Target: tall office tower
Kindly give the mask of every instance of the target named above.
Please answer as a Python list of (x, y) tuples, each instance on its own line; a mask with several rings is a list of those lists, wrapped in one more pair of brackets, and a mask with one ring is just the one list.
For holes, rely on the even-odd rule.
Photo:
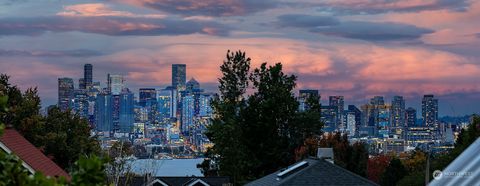
[(155, 102), (156, 104), (157, 97), (155, 88), (140, 88), (139, 91), (139, 105), (145, 107), (147, 104), (147, 102), (151, 102), (151, 104)]
[(113, 120), (112, 116), (113, 112), (113, 99), (111, 94), (105, 93), (101, 93), (97, 95), (97, 96), (95, 104), (95, 127), (97, 131), (102, 132), (111, 132), (113, 128)]
[(307, 103), (308, 99), (308, 98), (313, 96), (318, 97), (318, 98), (320, 102), (320, 96), (318, 90), (304, 89), (303, 90), (299, 90), (299, 95), (298, 99), (299, 103), (299, 110), (301, 111), (305, 111), (309, 109), (309, 107)]
[(93, 66), (90, 64), (85, 64), (84, 67), (84, 87), (79, 87), (82, 89), (87, 89), (91, 88), (91, 87), (93, 83)]
[(176, 88), (177, 89), (181, 89), (182, 91), (185, 87), (186, 79), (186, 65), (184, 64), (172, 64), (172, 86)]
[(193, 78), (191, 78), (186, 84), (186, 90), (190, 92), (194, 90), (196, 90), (200, 89), (200, 84)]
[(86, 89), (85, 86), (85, 82), (84, 78), (79, 78), (79, 89)]
[(211, 106), (211, 102), (214, 96), (214, 94), (210, 93), (202, 93), (199, 98), (199, 102), (198, 104), (199, 110), (198, 115), (202, 117), (208, 117), (212, 116), (213, 112), (213, 110)]
[(362, 112), (354, 105), (348, 105), (348, 108), (347, 112), (349, 113), (353, 113), (355, 117), (354, 120), (355, 118), (355, 128), (358, 129), (354, 132), (357, 132), (360, 127), (363, 126), (362, 121)]
[(120, 126), (119, 127), (120, 113), (120, 95), (112, 95), (112, 113), (113, 127), (112, 131), (115, 132), (117, 132), (119, 130)]
[(120, 96), (120, 100), (119, 119), (119, 131), (123, 133), (125, 133), (132, 132), (134, 121), (135, 123), (134, 103), (134, 94), (127, 89), (125, 89), (121, 92)]
[(348, 132), (349, 136), (356, 136), (357, 125), (355, 124), (357, 123), (355, 117), (356, 119), (355, 113), (350, 111), (348, 111), (345, 113), (346, 127), (346, 131)]
[(411, 107), (410, 106), (407, 110), (406, 108), (406, 122), (408, 127), (412, 127), (416, 126), (417, 114), (415, 109)]
[(335, 121), (337, 117), (336, 115), (337, 111), (337, 108), (333, 106), (321, 106), (321, 120), (324, 124), (324, 126), (322, 130), (326, 132), (332, 132), (336, 130), (337, 128), (335, 125)]
[(392, 100), (391, 119), (392, 123), (391, 124), (392, 127), (405, 127), (406, 124), (405, 123), (405, 101), (402, 96), (394, 96), (393, 100)]
[(74, 106), (73, 108), (74, 112), (84, 119), (88, 119), (88, 111), (89, 107), (87, 91), (84, 89), (78, 89), (74, 91)]
[(345, 128), (343, 119), (344, 115), (344, 97), (342, 96), (329, 96), (329, 105), (336, 108), (336, 115), (335, 124), (337, 129), (343, 129)]
[(158, 95), (157, 102), (159, 115), (159, 119), (160, 123), (166, 124), (169, 123), (171, 117), (171, 113), (172, 95), (172, 91), (167, 89), (161, 89), (163, 90), (159, 90), (157, 94)]
[(68, 110), (66, 109), (71, 109), (73, 108), (74, 90), (74, 84), (73, 79), (64, 77), (66, 78), (59, 78), (58, 81), (58, 107), (63, 111)]
[(107, 75), (108, 83), (108, 91), (113, 95), (120, 95), (120, 94), (124, 87), (124, 79), (122, 75), (109, 74)]
[(423, 126), (432, 127), (437, 127), (438, 121), (438, 99), (435, 99), (433, 95), (424, 95), (423, 99), (422, 100), (422, 114)]
[(175, 87), (171, 86), (169, 86), (165, 88), (165, 91), (169, 91), (170, 93), (171, 104), (170, 105), (170, 117), (173, 118), (177, 116), (177, 112), (178, 98), (178, 92)]
[(156, 123), (158, 114), (157, 102), (157, 98), (156, 91), (154, 88), (142, 88), (140, 89), (139, 90), (139, 105), (146, 108), (148, 112), (148, 121), (152, 124)]
[(384, 105), (385, 103), (384, 104), (384, 100), (383, 96), (375, 96), (370, 100), (370, 104), (373, 105)]
[(182, 100), (182, 108), (181, 127), (181, 131), (186, 135), (188, 135), (189, 130), (192, 125), (193, 125), (194, 115), (194, 96), (192, 95), (187, 95), (189, 96), (185, 96)]

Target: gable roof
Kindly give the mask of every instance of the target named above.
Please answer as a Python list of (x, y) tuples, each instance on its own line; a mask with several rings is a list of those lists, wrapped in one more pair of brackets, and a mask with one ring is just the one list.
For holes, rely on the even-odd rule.
[(0, 147), (8, 153), (12, 153), (19, 157), (24, 163), (24, 165), (32, 174), (37, 171), (42, 173), (46, 176), (56, 177), (58, 176), (62, 176), (69, 180), (70, 177), (68, 173), (67, 173), (55, 163), (47, 157), (38, 149), (34, 146), (20, 134), (15, 130), (6, 128), (3, 134), (0, 138)]
[[(277, 175), (283, 171), (278, 171), (256, 180), (251, 182), (245, 185), (252, 186), (289, 185), (297, 186), (313, 185), (317, 186), (322, 185), (363, 185), (367, 186), (374, 185), (378, 185), (373, 182), (360, 176), (353, 173), (343, 168), (321, 159), (306, 159), (303, 161), (308, 163), (308, 165), (301, 169), (299, 169), (285, 177), (281, 178)], [(295, 164), (290, 167), (296, 166)]]
[(230, 181), (229, 177), (151, 177), (149, 180), (147, 177), (141, 176), (136, 176), (132, 178), (130, 178), (120, 177), (119, 183), (118, 185), (141, 186), (146, 186), (157, 183), (169, 185), (167, 186), (184, 186), (188, 185), (192, 183), (194, 184), (199, 183), (206, 184), (212, 186), (220, 186), (225, 185), (230, 183)]

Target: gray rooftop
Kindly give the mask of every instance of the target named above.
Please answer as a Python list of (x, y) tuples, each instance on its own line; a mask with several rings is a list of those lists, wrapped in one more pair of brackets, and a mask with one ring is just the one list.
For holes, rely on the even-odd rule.
[[(324, 185), (350, 185), (363, 186), (378, 185), (370, 181), (343, 168), (328, 162), (324, 160), (318, 159), (306, 159), (302, 161), (308, 162), (308, 166), (302, 168), (298, 170), (283, 178), (280, 178), (276, 175), (283, 171), (278, 171), (256, 180), (245, 185), (250, 186), (270, 186), (275, 185), (304, 186), (313, 185), (317, 186)], [(291, 165), (293, 166), (297, 164)]]

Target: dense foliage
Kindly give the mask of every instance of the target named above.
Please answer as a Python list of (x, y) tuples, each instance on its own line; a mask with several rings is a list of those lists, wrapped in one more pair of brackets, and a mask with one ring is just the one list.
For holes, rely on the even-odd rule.
[(86, 156), (94, 154), (99, 156), (100, 150), (98, 142), (95, 138), (90, 136), (90, 127), (87, 121), (81, 118), (69, 110), (65, 112), (60, 111), (58, 108), (54, 108), (49, 111), (47, 117), (40, 114), (41, 103), (36, 88), (29, 88), (23, 94), (17, 86), (9, 84), (9, 76), (2, 74), (0, 77), (0, 92), (9, 98), (6, 104), (7, 111), (0, 113), (0, 122), (11, 125), (25, 137), (30, 142), (43, 151), (46, 156), (51, 156), (53, 161), (63, 168), (69, 170), (73, 167), (74, 162), (81, 156)]
[[(208, 127), (207, 135), (215, 145), (211, 150), (207, 159), (210, 163), (204, 163), (200, 165), (205, 173), (218, 173), (223, 176), (230, 176), (236, 184), (242, 184), (287, 166), (295, 161), (295, 150), (305, 145), (305, 140), (321, 134), (321, 126), (319, 108), (319, 99), (315, 100), (316, 104), (304, 113), (298, 112), (298, 103), (294, 96), (293, 91), (296, 85), (296, 77), (292, 75), (286, 75), (282, 70), (283, 66), (279, 63), (269, 67), (265, 62), (258, 68), (250, 72), (250, 58), (246, 57), (244, 52), (232, 52), (228, 51), (226, 59), (220, 68), (223, 75), (219, 80), (219, 94), (212, 103), (214, 111), (214, 117), (212, 125)], [(247, 99), (245, 95), (250, 84), (253, 92)]]
[[(23, 167), (22, 162), (18, 157), (12, 154), (8, 154), (0, 150), (0, 186), (17, 185), (21, 186), (34, 185), (56, 186), (67, 185), (76, 186), (99, 185), (106, 185), (105, 179), (104, 164), (105, 164), (104, 160), (94, 155), (87, 157), (82, 156), (75, 164), (75, 166), (71, 174), (72, 178), (70, 183), (65, 177), (57, 178), (52, 178), (44, 176), (42, 173), (38, 172), (32, 175)], [(0, 114), (5, 117), (8, 110), (7, 106), (8, 100), (8, 96), (3, 95), (3, 89), (0, 93)], [(3, 133), (4, 125), (0, 120), (0, 137)]]

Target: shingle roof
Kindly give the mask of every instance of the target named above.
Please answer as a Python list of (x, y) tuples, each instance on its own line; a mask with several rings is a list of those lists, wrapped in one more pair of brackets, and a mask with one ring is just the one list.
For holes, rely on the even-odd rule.
[(62, 176), (70, 180), (70, 175), (61, 168), (51, 160), (47, 157), (38, 149), (34, 146), (15, 130), (13, 129), (5, 129), (3, 134), (0, 138), (0, 142), (5, 146), (17, 156), (24, 162), (34, 170), (43, 173), (44, 175), (53, 177)]
[(280, 180), (276, 175), (282, 171), (278, 171), (256, 180), (251, 182), (245, 185), (252, 186), (270, 186), (275, 185), (304, 186), (313, 185), (317, 186), (324, 185), (356, 185), (358, 186), (363, 185), (367, 186), (374, 185), (378, 185), (343, 168), (328, 162), (324, 160), (316, 159), (307, 159), (303, 161), (308, 162), (308, 166), (299, 170), (284, 178)]

